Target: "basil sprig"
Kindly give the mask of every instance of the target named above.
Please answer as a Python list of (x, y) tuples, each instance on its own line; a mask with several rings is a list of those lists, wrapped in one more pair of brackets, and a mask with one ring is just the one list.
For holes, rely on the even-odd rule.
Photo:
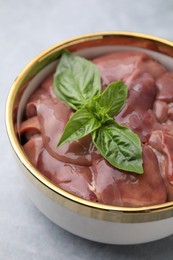
[(65, 50), (62, 56), (55, 74), (54, 81), (54, 88), (55, 92), (59, 98), (71, 106), (75, 110), (81, 108), (86, 101), (90, 98), (101, 93), (101, 84), (100, 75), (96, 66), (91, 62), (83, 58), (73, 55)]
[(140, 173), (144, 173), (141, 164), (141, 146), (140, 141), (137, 135), (132, 132), (129, 128), (118, 124), (114, 121), (102, 125), (102, 126), (92, 133), (92, 138), (94, 143), (97, 148), (100, 152), (103, 157), (111, 164), (115, 166), (120, 169), (133, 172)]
[(119, 169), (136, 173), (141, 174), (143, 173), (142, 160), (142, 153), (141, 142), (137, 135), (133, 132), (128, 127), (120, 125), (112, 118), (115, 115), (122, 109), (126, 101), (128, 92), (127, 86), (121, 81), (111, 83), (102, 94), (101, 91), (101, 83), (99, 71), (93, 63), (83, 58), (74, 55), (66, 51), (64, 51), (54, 76), (54, 90), (58, 97), (69, 105), (75, 110), (77, 110), (70, 119), (66, 126), (62, 135), (58, 143), (58, 147), (68, 142), (77, 140), (91, 133), (93, 142), (103, 157), (111, 164)]

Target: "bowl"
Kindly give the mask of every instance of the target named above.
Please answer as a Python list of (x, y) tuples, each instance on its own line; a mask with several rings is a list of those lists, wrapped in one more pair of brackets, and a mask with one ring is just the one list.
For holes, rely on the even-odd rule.
[(111, 206), (85, 200), (69, 193), (56, 186), (40, 173), (30, 162), (24, 153), (15, 130), (16, 123), (20, 124), (27, 99), (47, 75), (49, 75), (55, 68), (62, 50), (65, 49), (84, 57), (91, 58), (97, 55), (109, 53), (119, 50), (140, 50), (149, 54), (158, 60), (169, 69), (173, 71), (173, 43), (160, 38), (142, 34), (125, 32), (111, 32), (107, 33), (98, 33), (85, 35), (61, 42), (43, 52), (31, 61), (22, 71), (13, 83), (7, 100), (6, 109), (6, 124), (8, 136), (17, 162), (20, 169), (20, 175), (24, 186), (29, 196), (38, 209), (57, 225), (70, 232), (84, 238), (99, 242), (113, 244), (134, 244), (147, 242), (157, 240), (173, 234), (173, 201), (158, 205), (143, 207), (125, 207)]

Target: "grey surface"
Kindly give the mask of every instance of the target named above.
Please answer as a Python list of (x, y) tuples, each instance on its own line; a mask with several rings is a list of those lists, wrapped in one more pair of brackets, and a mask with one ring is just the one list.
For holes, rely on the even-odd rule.
[(82, 1), (52, 0), (46, 1), (36, 0), (20, 1), (0, 0), (0, 106), (0, 159), (1, 157), (0, 169), (0, 260), (4, 260), (61, 259), (121, 259), (173, 259), (173, 235), (162, 240), (142, 245), (126, 246), (116, 246), (96, 243), (79, 238), (63, 230), (51, 222), (38, 211), (26, 195), (21, 184), (20, 184), (16, 167), (13, 163), (13, 155), (7, 139), (4, 124), (4, 111), (5, 101), (11, 85), (16, 76), (26, 64), (35, 56), (46, 48), (60, 41), (77, 35), (99, 31), (110, 31), (115, 30), (134, 31), (156, 35), (173, 40), (173, 1), (153, 0), (138, 1), (126, 0), (117, 1), (115, 0), (92, 0)]

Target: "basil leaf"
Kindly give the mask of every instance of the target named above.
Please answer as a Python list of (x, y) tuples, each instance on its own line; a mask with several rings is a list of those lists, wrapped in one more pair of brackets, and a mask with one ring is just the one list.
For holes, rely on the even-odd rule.
[(127, 98), (128, 89), (124, 82), (120, 81), (118, 82), (114, 82), (110, 84), (100, 96), (96, 99), (98, 103), (99, 103), (101, 107), (107, 108), (107, 113), (109, 116), (113, 116), (118, 113), (125, 103), (125, 102)]
[(87, 135), (101, 126), (101, 124), (95, 116), (85, 108), (82, 108), (73, 114), (73, 115), (68, 122), (61, 137), (59, 141), (58, 146), (60, 146), (68, 142), (77, 140)]
[(56, 94), (60, 99), (69, 104), (72, 108), (76, 110), (81, 108), (87, 101), (87, 100), (96, 95), (100, 94), (101, 90), (101, 83), (99, 70), (97, 69), (96, 65), (89, 61), (83, 58), (79, 57), (67, 52), (63, 52), (61, 59), (57, 67), (56, 72), (54, 76), (54, 90)]
[(143, 173), (142, 160), (142, 151), (141, 144), (140, 140), (137, 135), (128, 128), (124, 126), (118, 124), (112, 120), (110, 123), (104, 124), (92, 134), (93, 141), (95, 145), (100, 152), (102, 156), (114, 166), (122, 170), (134, 172), (141, 174)]

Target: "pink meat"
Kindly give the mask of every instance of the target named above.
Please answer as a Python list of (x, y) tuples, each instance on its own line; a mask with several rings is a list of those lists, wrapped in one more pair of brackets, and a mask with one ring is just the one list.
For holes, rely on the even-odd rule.
[[(169, 120), (173, 121), (173, 103), (169, 103), (171, 104), (168, 104), (168, 108), (167, 115)], [(171, 123), (172, 123), (172, 122), (171, 121)]]
[(119, 170), (109, 164), (99, 153), (93, 145), (90, 135), (77, 141), (66, 144), (57, 149), (57, 144), (69, 119), (74, 112), (69, 107), (55, 96), (53, 89), (53, 74), (46, 78), (37, 90), (33, 93), (28, 102), (26, 108), (26, 119), (21, 125), (20, 134), (25, 136), (26, 142), (23, 147), (25, 152), (32, 164), (40, 170), (40, 172), (59, 187), (75, 195), (88, 200), (95, 201), (105, 204), (123, 206), (134, 206), (138, 207), (158, 204), (173, 200), (173, 128), (172, 124), (173, 118), (173, 72), (166, 72), (165, 68), (152, 58), (146, 54), (140, 52), (128, 51), (124, 51), (102, 56), (93, 60), (97, 66), (101, 73), (103, 89), (113, 81), (122, 80), (127, 84), (129, 90), (127, 102), (119, 114), (114, 117), (116, 121), (129, 127), (139, 136), (143, 144), (143, 153), (144, 173), (140, 175)]
[(152, 59), (151, 57), (146, 54), (140, 52), (132, 51), (126, 51), (122, 52), (118, 52), (99, 57), (93, 60), (93, 62), (97, 65), (99, 69), (101, 74), (102, 82), (104, 88), (113, 81), (122, 80), (128, 84), (129, 88), (135, 79), (139, 78), (142, 74), (149, 74), (149, 77), (153, 77), (151, 78), (156, 79), (159, 77), (166, 71), (164, 67), (160, 64)]
[(57, 144), (72, 113), (71, 109), (66, 105), (63, 102), (59, 101), (46, 100), (46, 102), (42, 102), (38, 104), (37, 109), (38, 118), (40, 123), (42, 136), (44, 141), (44, 145), (48, 152), (55, 158), (61, 161), (71, 163), (90, 166), (92, 163), (92, 154), (95, 150), (93, 145), (91, 141), (91, 137), (87, 136), (79, 140), (65, 144), (59, 148), (57, 148)]
[(44, 90), (44, 89), (40, 88), (38, 89), (33, 93), (28, 102), (26, 106), (26, 117), (28, 118), (32, 117), (37, 116), (37, 104), (38, 104), (44, 100), (46, 100), (50, 98), (49, 94)]
[(164, 123), (167, 120), (168, 116), (168, 104), (164, 101), (157, 100), (154, 102), (153, 109), (154, 113), (157, 119), (160, 123)]
[(133, 75), (134, 71), (138, 68), (141, 62), (148, 59), (148, 56), (142, 53), (132, 52), (118, 52), (116, 53), (110, 54), (96, 58), (93, 61), (97, 66), (99, 69), (101, 74), (102, 84), (104, 88), (113, 81), (122, 80), (126, 82), (127, 79)]
[(51, 75), (49, 76), (45, 79), (41, 85), (41, 88), (47, 92), (45, 93), (48, 93), (50, 97), (57, 99), (57, 96), (56, 96), (52, 86), (53, 84), (53, 75)]
[(92, 176), (91, 171), (89, 167), (81, 166), (73, 164), (64, 163), (57, 160), (51, 156), (50, 155), (46, 150), (43, 150), (43, 151), (40, 155), (38, 160), (37, 167), (46, 177), (61, 188), (75, 195), (88, 200), (95, 201), (96, 201), (96, 197), (95, 195), (90, 189), (91, 184), (92, 180)]
[[(155, 128), (154, 124), (156, 121), (154, 117), (149, 110), (153, 109), (153, 105), (156, 97), (157, 89), (155, 84), (155, 80), (161, 75), (166, 72), (162, 65), (157, 62), (153, 60), (147, 55), (143, 53), (135, 52), (119, 52), (112, 54), (103, 56), (98, 58), (93, 61), (98, 67), (101, 73), (103, 83), (103, 87), (109, 84), (113, 81), (122, 80), (128, 85), (129, 91), (128, 95), (128, 99), (125, 106), (119, 114), (115, 118), (116, 121), (129, 127), (136, 133), (137, 133), (143, 142), (147, 142), (150, 135), (151, 130)], [(146, 125), (146, 120), (147, 122), (147, 128)]]
[(167, 188), (168, 196), (168, 200), (171, 201), (173, 200), (173, 137), (169, 135), (165, 134), (161, 131), (153, 131), (149, 141), (149, 144), (153, 149), (158, 159), (159, 164), (162, 177), (163, 177), (165, 184)]
[(173, 72), (170, 72), (166, 73), (161, 77), (158, 79), (156, 83), (158, 91), (157, 95), (157, 99), (160, 100), (167, 102), (173, 102)]
[(35, 91), (31, 97), (27, 105), (26, 110), (27, 117), (38, 115), (37, 116), (40, 126), (41, 133), (43, 138), (44, 145), (51, 155), (58, 160), (81, 165), (85, 165), (90, 166), (92, 163), (92, 157), (97, 153), (92, 143), (90, 136), (85, 137), (77, 141), (66, 144), (59, 148), (57, 148), (57, 144), (60, 138), (69, 119), (73, 112), (67, 105), (56, 98), (55, 99), (51, 89), (53, 82), (53, 78), (54, 77), (50, 76), (42, 83), (41, 88)]
[(29, 160), (35, 167), (37, 166), (38, 158), (41, 152), (44, 148), (43, 147), (43, 141), (41, 136), (33, 136), (23, 147), (24, 150)]
[(98, 201), (104, 204), (123, 206), (133, 206), (137, 207), (142, 206), (147, 206), (166, 202), (167, 198), (167, 192), (162, 178), (160, 174), (160, 170), (158, 165), (157, 158), (152, 150), (149, 146), (145, 145), (143, 147), (143, 155), (144, 173), (141, 175), (134, 174), (119, 170), (115, 168), (110, 165), (103, 159), (94, 162), (93, 167), (93, 172), (94, 176), (93, 181), (93, 190), (97, 197)]
[(38, 117), (36, 116), (29, 118), (21, 123), (20, 128), (20, 135), (25, 135), (26, 139), (30, 139), (31, 137), (35, 135), (40, 134), (40, 124), (38, 120)]

